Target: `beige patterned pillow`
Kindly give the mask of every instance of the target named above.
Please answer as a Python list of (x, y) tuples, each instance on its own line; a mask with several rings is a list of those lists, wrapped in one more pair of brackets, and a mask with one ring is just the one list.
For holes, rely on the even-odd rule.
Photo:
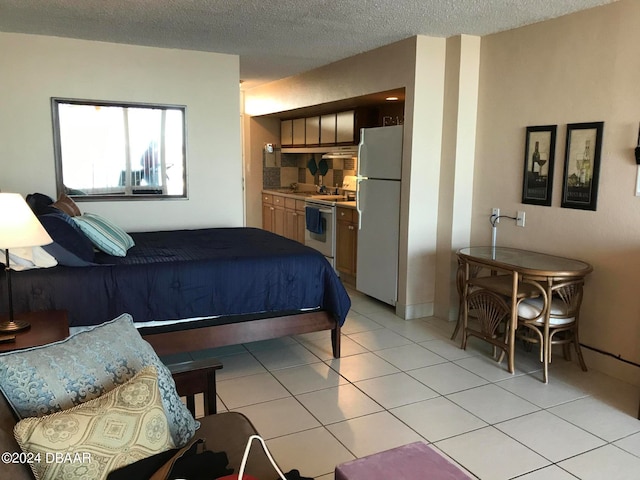
[(101, 396), (72, 408), (41, 417), (27, 418), (17, 423), (14, 430), (15, 437), (32, 469), (37, 480), (105, 479), (110, 471), (175, 447), (170, 435), (167, 418), (164, 412), (158, 385), (156, 367), (150, 366), (143, 369), (129, 381)]

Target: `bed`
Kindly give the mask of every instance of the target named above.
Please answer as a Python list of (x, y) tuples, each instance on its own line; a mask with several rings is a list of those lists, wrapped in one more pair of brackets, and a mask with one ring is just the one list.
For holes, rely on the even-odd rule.
[[(135, 243), (123, 258), (97, 252), (91, 264), (79, 267), (64, 266), (15, 272), (12, 276), (14, 311), (67, 310), (71, 330), (98, 324), (124, 313), (132, 315), (141, 334), (163, 355), (330, 329), (334, 357), (340, 356), (340, 329), (351, 305), (348, 294), (330, 265), (320, 253), (295, 241), (256, 228), (217, 228), (207, 229), (130, 233)], [(7, 312), (6, 299), (2, 295), (0, 310)]]

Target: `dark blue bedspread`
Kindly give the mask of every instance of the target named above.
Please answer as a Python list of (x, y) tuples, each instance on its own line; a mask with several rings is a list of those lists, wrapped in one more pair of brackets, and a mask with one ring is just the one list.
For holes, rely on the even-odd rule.
[[(136, 322), (178, 319), (219, 315), (238, 315), (262, 312), (280, 312), (319, 308), (331, 312), (342, 326), (350, 306), (350, 300), (343, 286), (328, 262), (320, 253), (299, 243), (260, 229), (248, 228), (218, 228), (209, 229), (138, 233), (131, 234), (137, 244), (122, 258), (101, 254), (96, 255), (97, 266), (83, 267), (57, 267), (12, 273), (14, 308), (16, 312), (53, 309), (68, 310), (70, 326), (96, 325), (124, 313), (130, 313)], [(6, 295), (0, 295), (0, 308), (7, 312)]]

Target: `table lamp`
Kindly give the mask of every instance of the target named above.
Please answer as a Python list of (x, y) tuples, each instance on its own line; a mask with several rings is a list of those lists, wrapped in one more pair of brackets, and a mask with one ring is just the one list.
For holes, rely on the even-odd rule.
[(14, 193), (0, 193), (0, 249), (5, 249), (5, 270), (6, 274), (9, 312), (9, 320), (0, 322), (0, 332), (4, 333), (20, 331), (30, 326), (28, 322), (14, 319), (11, 284), (11, 272), (9, 256), (9, 248), (41, 246), (52, 243), (52, 239), (40, 223), (21, 195)]

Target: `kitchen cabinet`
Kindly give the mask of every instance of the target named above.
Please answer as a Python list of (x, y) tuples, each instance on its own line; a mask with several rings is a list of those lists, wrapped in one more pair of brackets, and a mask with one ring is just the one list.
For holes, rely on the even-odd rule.
[(317, 146), (320, 142), (320, 119), (319, 115), (314, 117), (309, 117), (305, 118), (305, 146)]
[(262, 207), (263, 217), (262, 221), (263, 229), (280, 235), (284, 235), (285, 225), (284, 198), (283, 196), (268, 194), (263, 194), (263, 205)]
[(305, 225), (305, 204), (304, 200), (300, 200), (283, 195), (279, 195), (263, 193), (263, 202), (262, 206), (263, 216), (262, 225), (264, 230), (304, 243)]
[(357, 248), (358, 226), (358, 213), (355, 209), (337, 206), (336, 255), (336, 268), (341, 274), (341, 278), (347, 283), (351, 283), (355, 284), (355, 279), (357, 272)]
[(351, 144), (355, 143), (355, 112), (352, 110), (350, 111), (341, 112), (336, 114), (336, 144), (346, 143)]
[(360, 107), (355, 109), (341, 112), (281, 121), (281, 145), (285, 147), (323, 146), (344, 145), (354, 145), (359, 143), (359, 136), (360, 128), (379, 126), (378, 108), (371, 108)]
[(327, 115), (322, 115), (320, 118), (320, 144), (335, 144), (336, 140), (336, 114), (331, 114)]
[(286, 237), (304, 244), (305, 226), (305, 203), (304, 201), (291, 198), (285, 198), (284, 221), (284, 236)]
[(293, 138), (292, 143), (293, 145), (304, 146), (305, 144), (305, 132), (306, 122), (305, 118), (299, 118), (297, 119), (293, 119), (292, 122)]
[(281, 120), (281, 145), (291, 145), (293, 142), (293, 120)]
[(284, 202), (285, 198), (283, 196), (273, 195), (273, 205), (274, 209), (273, 218), (273, 233), (284, 236), (285, 230), (285, 209)]
[(262, 194), (262, 229), (272, 232), (274, 228), (273, 224), (274, 222), (273, 203), (273, 199), (272, 195), (268, 194)]

